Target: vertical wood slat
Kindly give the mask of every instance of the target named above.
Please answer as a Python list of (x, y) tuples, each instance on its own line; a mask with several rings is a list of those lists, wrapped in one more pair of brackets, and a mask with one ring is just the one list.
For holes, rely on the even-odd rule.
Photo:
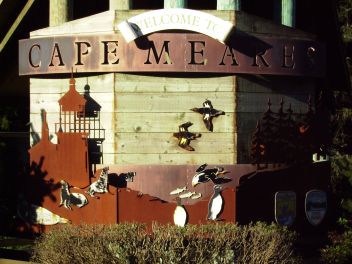
[(241, 0), (217, 0), (217, 10), (234, 10), (238, 11), (241, 10)]
[(281, 24), (287, 26), (291, 27), (295, 27), (295, 23), (296, 7), (296, 0), (281, 0)]
[(57, 26), (69, 21), (72, 20), (73, 16), (73, 0), (50, 0), (49, 7), (49, 26), (51, 27), (53, 26)]
[(187, 4), (187, 0), (164, 0), (164, 8), (186, 8)]
[(132, 9), (132, 0), (109, 0), (109, 9), (112, 10), (128, 10)]

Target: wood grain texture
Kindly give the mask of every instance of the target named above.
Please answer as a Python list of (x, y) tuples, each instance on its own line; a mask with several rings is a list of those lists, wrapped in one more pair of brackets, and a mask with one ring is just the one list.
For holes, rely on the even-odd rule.
[[(188, 121), (192, 122), (193, 124), (189, 129), (198, 133), (210, 132), (206, 128), (203, 122), (202, 115), (194, 112), (166, 113), (121, 113), (115, 112), (114, 114), (116, 119), (115, 126), (115, 131), (118, 132), (130, 133), (147, 132), (178, 132), (178, 126)], [(224, 132), (231, 133), (235, 132), (234, 119), (236, 114), (232, 113), (225, 113), (227, 114), (213, 118), (214, 132)]]
[[(186, 76), (178, 77), (147, 76), (128, 74), (116, 74), (115, 81), (115, 99), (114, 118), (116, 142), (115, 147), (115, 164), (172, 164), (176, 165), (185, 164), (198, 164), (204, 161), (222, 164), (228, 162), (232, 163), (236, 160), (235, 111), (235, 94), (236, 78), (232, 76), (201, 78), (186, 78)], [(204, 125), (201, 115), (190, 110), (195, 107), (201, 107), (206, 98), (211, 100), (214, 108), (225, 111), (226, 114), (213, 119), (214, 133), (209, 132)], [(202, 133), (202, 137), (192, 141), (190, 145), (196, 149), (193, 153), (178, 147), (178, 140), (172, 135), (179, 130), (179, 125), (188, 121), (194, 123), (188, 130), (195, 133)], [(114, 154), (109, 154), (105, 152), (107, 156)]]
[[(121, 154), (126, 154), (130, 153), (135, 154), (187, 154), (190, 152), (178, 146), (178, 138), (173, 137), (172, 133), (115, 133), (116, 141), (117, 142), (116, 153)], [(198, 155), (199, 153), (206, 154), (233, 153), (235, 152), (235, 145), (233, 141), (233, 137), (231, 133), (203, 133), (201, 137), (191, 141), (190, 145), (195, 148), (194, 155)]]
[(116, 73), (115, 82), (115, 92), (129, 92), (138, 93), (153, 92), (164, 93), (168, 92), (172, 93), (174, 92), (178, 93), (183, 92), (234, 92), (235, 90), (236, 76), (222, 76), (203, 78), (205, 77), (191, 77), (188, 75), (180, 74), (179, 77), (158, 76)]
[(295, 95), (276, 93), (248, 93), (238, 92), (237, 95), (237, 109), (236, 109), (238, 113), (264, 113), (267, 109), (267, 104), (269, 97), (272, 104), (271, 109), (275, 112), (279, 109), (281, 100), (282, 98), (285, 104), (285, 109), (289, 107), (289, 104), (291, 104), (292, 109), (294, 112), (305, 111), (307, 107), (307, 99), (310, 94), (303, 94)]
[(144, 93), (140, 94), (128, 93), (115, 94), (115, 99), (116, 103), (115, 107), (115, 111), (128, 113), (129, 112), (137, 112), (170, 113), (191, 112), (190, 108), (198, 107), (202, 107), (202, 103), (207, 99), (211, 100), (214, 108), (223, 110), (227, 113), (234, 112), (235, 109), (234, 104), (235, 102), (233, 93), (227, 92), (215, 92), (213, 93)]
[[(90, 87), (90, 93), (105, 93), (113, 91), (114, 73), (109, 73), (111, 74), (107, 74), (85, 77), (78, 77), (74, 75), (76, 83), (76, 88), (78, 92), (83, 93), (84, 91), (84, 87), (87, 83)], [(69, 78), (57, 79), (31, 78), (30, 78), (30, 93), (32, 94), (43, 93), (47, 94), (66, 93), (69, 88)]]

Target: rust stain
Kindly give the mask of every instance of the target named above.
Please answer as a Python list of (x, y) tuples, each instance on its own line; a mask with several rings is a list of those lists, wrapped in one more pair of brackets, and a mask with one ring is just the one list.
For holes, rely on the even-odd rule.
[[(324, 44), (313, 40), (305, 40), (289, 38), (284, 39), (272, 36), (263, 36), (259, 34), (240, 34), (233, 32), (225, 45), (205, 35), (189, 33), (154, 33), (147, 36), (144, 43), (126, 43), (120, 34), (111, 34), (84, 36), (64, 36), (19, 40), (19, 75), (28, 75), (62, 73), (69, 73), (73, 66), (81, 72), (191, 72), (199, 73), (204, 72), (237, 74), (235, 73), (307, 76), (324, 77), (326, 68), (326, 49)], [(283, 50), (286, 46), (295, 48), (294, 67), (283, 67), (281, 62), (285, 59)], [(168, 56), (149, 58), (147, 52), (154, 48), (160, 52), (165, 43), (168, 43)], [(86, 42), (91, 48), (88, 53), (75, 58), (72, 54), (77, 54), (78, 43)], [(312, 46), (316, 51), (314, 57), (316, 62), (310, 67), (306, 62), (309, 58), (306, 51)], [(195, 43), (194, 50), (190, 49), (190, 42)], [(118, 56), (111, 51), (117, 50)], [(257, 60), (257, 64), (253, 65), (253, 60)], [(149, 63), (145, 63), (147, 57)], [(230, 53), (234, 53), (233, 57)]]
[[(140, 196), (138, 192), (127, 189), (122, 189), (118, 191), (118, 205), (119, 211), (118, 218), (118, 222), (140, 222), (145, 223), (150, 227), (154, 221), (163, 224), (173, 224), (173, 214), (176, 207), (176, 202), (167, 202), (161, 199), (148, 195), (144, 195)], [(207, 220), (209, 196), (208, 198), (191, 205), (184, 205), (188, 215), (188, 224), (203, 224), (211, 222)], [(223, 210), (219, 217), (220, 220), (227, 222), (235, 222), (236, 218), (235, 209), (236, 208), (235, 203), (236, 202), (234, 189), (228, 188), (221, 192), (225, 201)]]

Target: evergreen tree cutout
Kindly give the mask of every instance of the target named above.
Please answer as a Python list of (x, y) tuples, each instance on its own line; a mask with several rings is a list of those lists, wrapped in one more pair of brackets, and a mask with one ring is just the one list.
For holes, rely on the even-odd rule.
[(259, 168), (259, 164), (263, 163), (264, 159), (265, 149), (265, 147), (263, 143), (263, 137), (259, 121), (257, 121), (256, 129), (252, 137), (251, 148), (251, 152), (252, 164), (257, 164), (258, 169)]
[(287, 150), (285, 154), (285, 159), (287, 164), (291, 164), (297, 162), (298, 156), (298, 145), (299, 143), (298, 138), (299, 136), (298, 131), (298, 127), (296, 122), (293, 118), (293, 111), (290, 102), (288, 109), (286, 110), (287, 114), (286, 125), (286, 132), (285, 136), (286, 148)]
[(284, 163), (286, 159), (285, 154), (286, 156), (286, 151), (288, 151), (287, 146), (287, 133), (286, 124), (287, 114), (284, 112), (283, 107), (284, 103), (283, 98), (281, 98), (280, 105), (278, 112), (276, 115), (275, 126), (274, 135), (272, 144), (273, 154), (273, 161), (277, 163)]
[(267, 163), (272, 162), (274, 161), (275, 155), (274, 149), (273, 145), (275, 144), (275, 132), (274, 134), (275, 128), (275, 113), (272, 112), (271, 107), (271, 101), (269, 97), (268, 102), (268, 104), (267, 102), (268, 107), (262, 118), (261, 127), (263, 135), (263, 145), (265, 149), (264, 158), (265, 159)]
[(298, 125), (299, 137), (298, 154), (299, 160), (302, 162), (306, 162), (311, 160), (313, 150), (314, 146), (313, 142), (314, 140), (313, 126), (314, 112), (312, 108), (312, 99), (310, 95), (308, 98), (307, 112), (306, 113), (301, 115), (300, 120)]

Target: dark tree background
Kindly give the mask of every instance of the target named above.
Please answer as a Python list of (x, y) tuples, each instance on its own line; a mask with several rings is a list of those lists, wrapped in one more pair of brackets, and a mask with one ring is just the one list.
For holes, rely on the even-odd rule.
[[(348, 89), (340, 89), (335, 93), (336, 105), (336, 112), (333, 123), (334, 134), (332, 148), (332, 181), (334, 190), (341, 202), (341, 212), (342, 216), (352, 221), (352, 104), (351, 91)], [(346, 61), (349, 69), (350, 79), (352, 74), (352, 0), (338, 0), (338, 19), (340, 24), (340, 28), (346, 53)]]

